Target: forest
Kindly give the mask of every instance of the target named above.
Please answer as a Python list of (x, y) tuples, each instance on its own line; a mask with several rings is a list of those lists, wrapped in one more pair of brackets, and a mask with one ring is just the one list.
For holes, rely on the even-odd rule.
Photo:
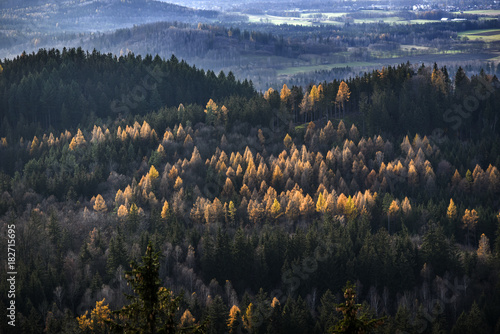
[[(0, 29), (0, 59), (12, 59), (23, 53), (37, 53), (39, 49), (64, 48), (79, 48), (122, 56), (132, 53), (143, 56), (157, 55), (168, 60), (173, 53), (178, 58), (205, 70), (232, 72), (237, 78), (251, 80), (259, 92), (271, 87), (278, 89), (284, 84), (302, 86), (320, 82), (359, 76), (385, 66), (396, 66), (403, 62), (447, 65), (454, 74), (459, 66), (467, 66), (470, 74), (478, 74), (481, 68), (496, 67), (488, 73), (497, 73), (500, 34), (498, 12), (494, 10), (482, 14), (471, 12), (454, 12), (437, 8), (421, 11), (409, 11), (406, 4), (389, 11), (360, 9), (355, 11), (352, 3), (327, 9), (329, 4), (305, 2), (301, 5), (319, 8), (306, 10), (277, 3), (255, 10), (262, 4), (240, 3), (230, 11), (221, 11), (194, 9), (158, 1), (141, 0), (127, 1), (67, 1), (51, 0), (46, 3), (31, 1), (23, 5), (6, 3), (0, 9), (4, 29)], [(372, 5), (358, 2), (359, 7)]]
[[(69, 48), (26, 53), (0, 63), (0, 219), (1, 249), (10, 249), (10, 240), (15, 240), (15, 328), (2, 320), (1, 333), (37, 333), (120, 332), (132, 330), (210, 333), (344, 333), (351, 320), (376, 333), (495, 333), (500, 331), (500, 154), (499, 125), (500, 84), (495, 74), (485, 71), (470, 76), (461, 66), (453, 73), (440, 64), (418, 65), (407, 63), (377, 69), (349, 79), (256, 91), (251, 81), (238, 81), (232, 73), (203, 71), (180, 60), (130, 54), (120, 56)], [(0, 272), (0, 291), (13, 291), (6, 269)], [(5, 320), (12, 297), (2, 292), (0, 306)], [(1, 257), (2, 269), (12, 265), (12, 258)]]

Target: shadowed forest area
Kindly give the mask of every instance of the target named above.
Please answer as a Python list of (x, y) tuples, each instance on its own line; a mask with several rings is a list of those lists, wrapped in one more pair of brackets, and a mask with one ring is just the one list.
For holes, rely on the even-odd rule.
[[(2, 332), (37, 333), (107, 332), (137, 329), (217, 333), (322, 333), (345, 332), (353, 313), (368, 330), (384, 333), (499, 332), (500, 319), (500, 153), (499, 126), (500, 82), (490, 69), (469, 75), (461, 66), (452, 71), (440, 64), (416, 65), (409, 63), (375, 69), (349, 79), (315, 82), (307, 86), (284, 85), (258, 92), (251, 81), (236, 79), (233, 73), (204, 71), (177, 59), (134, 55), (115, 55), (70, 48), (41, 50), (0, 62), (0, 224), (3, 235), (15, 233), (17, 322), (14, 329), (3, 321)], [(10, 291), (6, 271), (0, 272), (0, 291)], [(6, 313), (11, 299), (1, 294), (0, 307)], [(1, 249), (8, 249), (7, 238), (0, 238)], [(2, 269), (11, 261), (1, 257)]]

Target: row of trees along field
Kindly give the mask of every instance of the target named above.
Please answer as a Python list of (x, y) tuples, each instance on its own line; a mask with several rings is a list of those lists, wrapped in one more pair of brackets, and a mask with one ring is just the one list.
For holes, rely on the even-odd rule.
[[(495, 126), (496, 78), (484, 74), (469, 79), (462, 70), (451, 79), (444, 68), (413, 67), (408, 63), (344, 81), (289, 88), (259, 94), (251, 89), (251, 83), (236, 84), (216, 98), (164, 106), (156, 111), (140, 112), (132, 108), (118, 117), (108, 111), (107, 119), (90, 119), (73, 128), (41, 130), (42, 124), (32, 121), (3, 122), (0, 150), (0, 218), (5, 234), (8, 225), (16, 225), (16, 299), (20, 332), (56, 332), (97, 331), (91, 315), (134, 305), (123, 294), (133, 294), (125, 275), (130, 261), (139, 262), (149, 244), (162, 255), (157, 260), (159, 281), (177, 296), (178, 313), (170, 313), (169, 323), (198, 326), (211, 333), (229, 332), (228, 323), (240, 322), (246, 331), (258, 333), (329, 333), (343, 322), (341, 292), (347, 281), (356, 282), (356, 294), (366, 319), (385, 317), (380, 332), (428, 332), (444, 330), (460, 333), (473, 328), (487, 333), (498, 327), (500, 290), (498, 284), (500, 251), (498, 131)], [(439, 118), (466, 94), (483, 97), (490, 92), (457, 129)], [(7, 74), (21, 62), (35, 61), (36, 54), (2, 63), (1, 82), (10, 88)], [(398, 107), (406, 93), (407, 105), (415, 113), (413, 122), (405, 121), (406, 109)], [(118, 67), (137, 57), (117, 59), (102, 57)], [(435, 101), (433, 112), (421, 106), (422, 101)], [(0, 289), (8, 291), (5, 273), (1, 273)], [(226, 82), (222, 73), (216, 78), (215, 90)], [(174, 296), (163, 290), (157, 297), (164, 301)], [(431, 131), (442, 123), (444, 131), (438, 136)], [(22, 81), (30, 71), (12, 77)], [(485, 118), (487, 127), (476, 133)], [(158, 66), (173, 64), (158, 59)], [(2, 310), (9, 301), (2, 295)], [(62, 66), (47, 60), (58, 71)], [(47, 117), (41, 109), (38, 118)], [(42, 65), (31, 70), (44, 71)]]

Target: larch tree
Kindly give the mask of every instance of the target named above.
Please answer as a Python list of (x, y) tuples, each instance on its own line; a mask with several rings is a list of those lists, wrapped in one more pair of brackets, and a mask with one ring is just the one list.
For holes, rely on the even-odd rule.
[(479, 259), (483, 261), (487, 261), (490, 257), (491, 256), (491, 252), (489, 238), (483, 233), (480, 238), (479, 243), (479, 245), (477, 251), (477, 255)]
[(271, 96), (271, 94), (273, 94), (275, 90), (271, 87), (264, 93), (264, 99), (269, 100)]
[(326, 198), (323, 195), (323, 193), (319, 193), (317, 202), (316, 203), (316, 211), (321, 213), (323, 214), (326, 212), (327, 208)]
[(309, 92), (306, 91), (302, 100), (299, 106), (300, 110), (300, 114), (303, 114), (304, 116), (304, 123), (305, 121), (306, 123), (308, 114), (312, 111), (313, 104), (311, 103), (315, 100), (310, 98)]
[(292, 139), (288, 133), (287, 133), (283, 141), (284, 145), (287, 149), (290, 149), (293, 143)]
[(150, 176), (151, 181), (153, 181), (159, 177), (159, 173), (154, 166), (153, 164), (150, 168), (149, 173), (148, 171), (149, 178)]
[(401, 205), (401, 208), (405, 216), (408, 216), (411, 212), (412, 208), (409, 200), (406, 196)]
[(337, 135), (337, 139), (340, 141), (342, 141), (344, 140), (347, 133), (347, 131), (344, 122), (341, 120), (338, 125), (337, 132), (336, 130)]
[(128, 214), (128, 210), (126, 206), (122, 204), (123, 205), (120, 205), (117, 211), (117, 216), (120, 218), (125, 218)]
[(291, 95), (291, 91), (287, 86), (286, 84), (283, 84), (282, 91), (281, 89), (280, 95), (280, 99), (282, 102), (282, 103), (286, 105), (287, 104), (289, 100)]
[(182, 316), (181, 315), (179, 327), (182, 329), (184, 328), (188, 328), (193, 327), (196, 321), (194, 317), (191, 312), (187, 309), (186, 309)]
[(346, 81), (341, 81), (337, 94), (335, 102), (343, 107), (342, 108), (342, 114), (343, 114), (342, 118), (345, 118), (345, 104), (348, 100), (349, 102), (350, 94), (350, 90), (348, 86), (345, 82)]
[(162, 219), (166, 219), (168, 217), (169, 213), (169, 203), (165, 200), (162, 207), (161, 216)]
[(241, 310), (240, 310), (238, 306), (234, 305), (230, 308), (229, 317), (227, 324), (229, 334), (235, 334), (241, 332), (242, 320)]
[(270, 211), (271, 218), (275, 220), (277, 219), (283, 214), (281, 210), (281, 206), (278, 200), (275, 198), (271, 207)]
[(390, 205), (387, 211), (388, 223), (388, 231), (390, 234), (390, 220), (396, 218), (400, 210), (399, 202), (397, 200), (393, 200)]
[(105, 212), (107, 211), (107, 207), (105, 201), (101, 195), (99, 194), (98, 194), (95, 199), (95, 202), (93, 208), (96, 212)]
[(99, 333), (109, 333), (109, 322), (112, 318), (112, 314), (110, 309), (108, 305), (104, 305), (104, 297), (101, 301), (97, 301), (94, 309), (92, 310), (89, 316), (87, 311), (81, 316), (76, 318), (80, 329), (84, 332)]
[(450, 199), (450, 202), (447, 211), (447, 217), (450, 221), (454, 221), (457, 217), (457, 208), (453, 200), (454, 199)]

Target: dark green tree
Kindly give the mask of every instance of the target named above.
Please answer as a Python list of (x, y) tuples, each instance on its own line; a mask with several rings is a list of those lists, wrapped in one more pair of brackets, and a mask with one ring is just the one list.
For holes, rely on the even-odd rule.
[(383, 325), (385, 319), (383, 318), (372, 319), (371, 316), (364, 311), (361, 304), (356, 304), (356, 291), (355, 286), (348, 282), (344, 290), (344, 294), (345, 302), (337, 305), (337, 310), (343, 314), (343, 319), (336, 324), (333, 333), (368, 333)]
[(161, 285), (159, 274), (160, 265), (159, 260), (160, 253), (153, 250), (151, 241), (147, 247), (141, 264), (131, 263), (132, 270), (126, 273), (125, 277), (132, 288), (134, 295), (126, 295), (130, 302), (121, 309), (114, 312), (118, 317), (110, 323), (115, 332), (142, 333), (148, 333), (152, 334), (161, 333), (177, 333), (188, 330), (192, 332), (203, 333), (202, 327), (198, 326), (180, 329), (178, 325), (178, 319), (177, 314), (181, 298), (174, 296), (172, 292)]

